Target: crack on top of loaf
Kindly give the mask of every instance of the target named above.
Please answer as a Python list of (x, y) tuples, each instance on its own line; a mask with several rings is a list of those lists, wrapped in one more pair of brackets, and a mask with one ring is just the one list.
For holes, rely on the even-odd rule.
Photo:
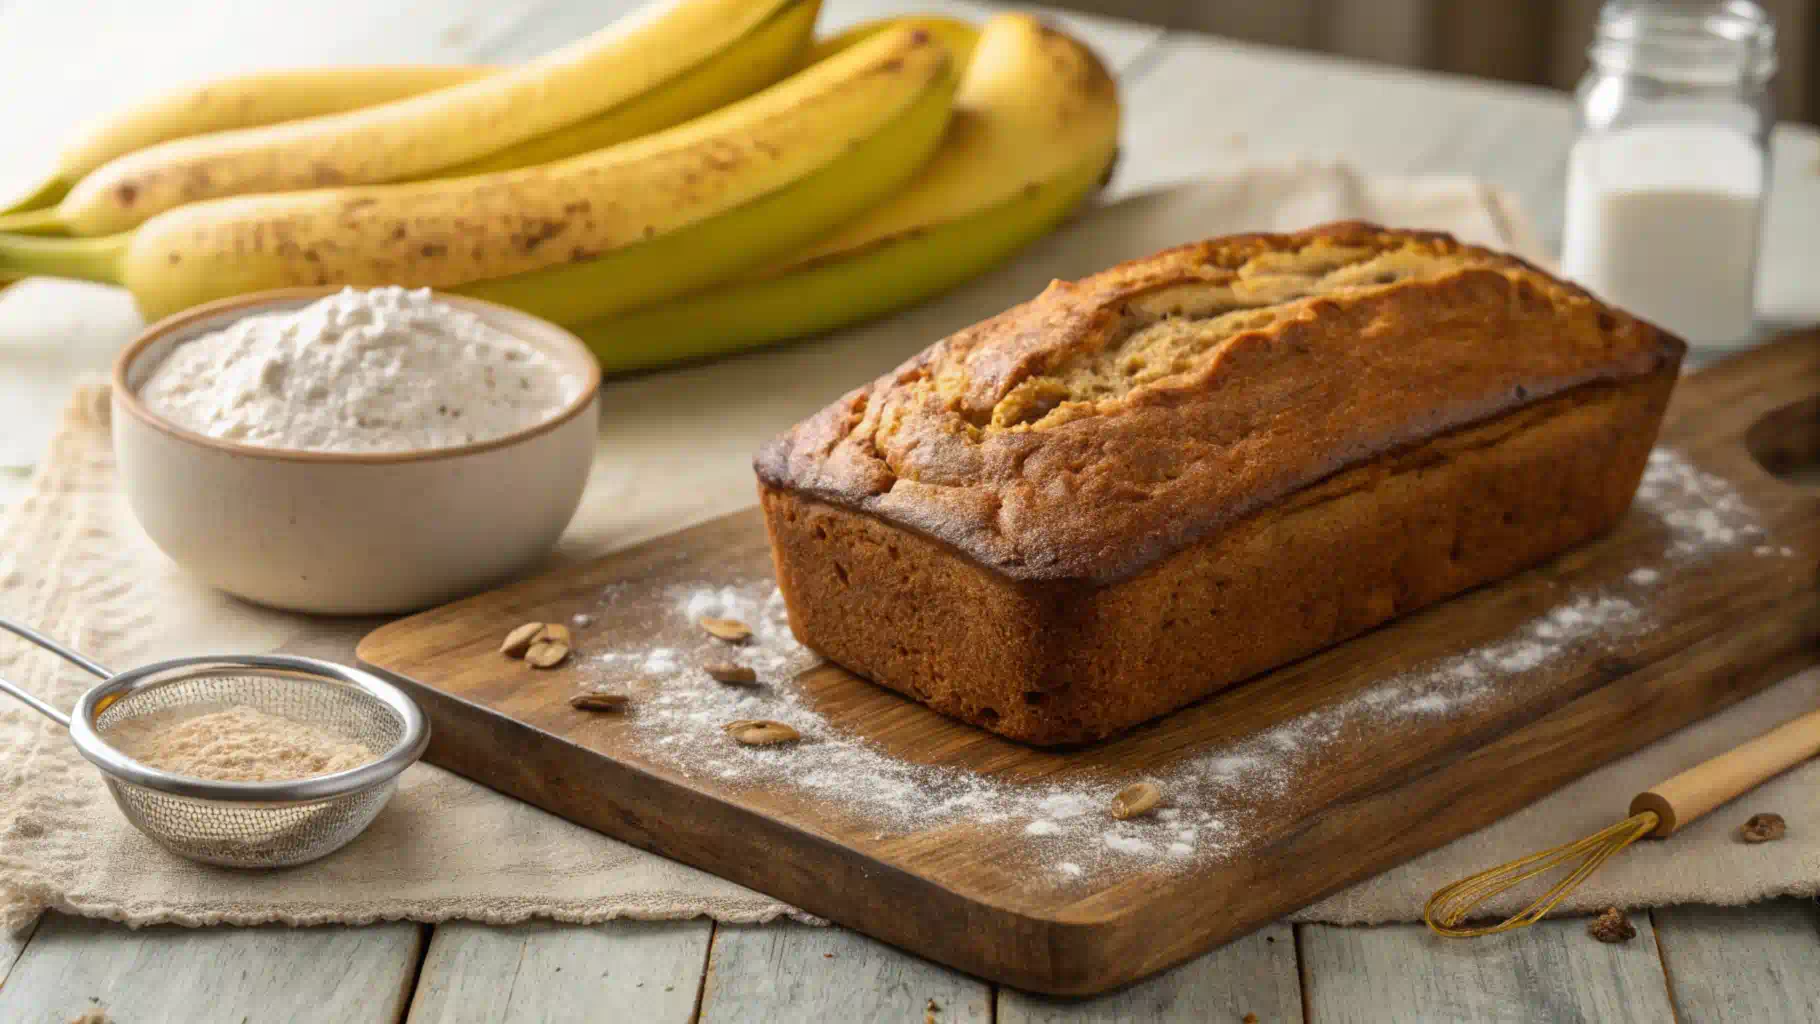
[(1316, 241), (1294, 250), (1259, 252), (1230, 269), (1217, 268), (1206, 279), (1175, 278), (1134, 294), (1119, 307), (1117, 324), (1088, 344), (1059, 351), (1050, 365), (1017, 381), (993, 407), (980, 432), (1043, 430), (1116, 409), (1140, 394), (1190, 382), (1210, 368), (1227, 345), (1243, 335), (1272, 330), (1295, 319), (1318, 315), (1319, 301), (1430, 281), (1474, 267), (1496, 265), (1497, 257), (1411, 246), (1387, 248)]
[[(1411, 290), (1401, 314), (1418, 320), (1467, 291), (1474, 301), (1510, 303), (1515, 319), (1557, 317), (1587, 358), (1618, 358), (1631, 349), (1655, 345), (1653, 330), (1516, 258), (1459, 242), (1446, 235), (1347, 222), (1296, 233), (1230, 236), (1181, 246), (1074, 281), (1055, 280), (1038, 297), (948, 336), (818, 417), (812, 436), (847, 492), (876, 496), (895, 491), (900, 483), (949, 488), (1024, 476), (1027, 461), (1054, 437), (1076, 442), (1084, 435), (1060, 429), (1072, 421), (1176, 406), (1224, 382), (1223, 404), (1236, 416), (1250, 405), (1242, 363), (1271, 360), (1273, 351), (1300, 352), (1315, 338), (1378, 327), (1389, 296)], [(1165, 487), (1193, 472), (1187, 459), (1157, 461), (1153, 450), (1139, 475), (1146, 485)], [(1176, 437), (1165, 447), (1181, 453), (1188, 439)]]

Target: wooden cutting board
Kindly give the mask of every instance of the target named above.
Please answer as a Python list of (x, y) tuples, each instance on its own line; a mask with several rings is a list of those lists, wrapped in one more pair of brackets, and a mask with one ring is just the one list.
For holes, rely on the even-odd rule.
[[(578, 611), (597, 616), (577, 637), (581, 654), (648, 635), (657, 596), (683, 585), (769, 578), (768, 552), (756, 509), (733, 514), (619, 553), (392, 623), (365, 637), (358, 654), (366, 663), (402, 678), (434, 722), (429, 761), (619, 839), (705, 869), (943, 963), (1020, 988), (1059, 994), (1091, 994), (1149, 975), (1500, 818), (1606, 762), (1710, 714), (1820, 658), (1820, 492), (1777, 478), (1820, 461), (1820, 334), (1791, 338), (1691, 376), (1678, 389), (1662, 444), (1734, 490), (1762, 530), (1675, 556), (1676, 523), (1641, 500), (1615, 533), (1497, 585), (1487, 586), (1279, 670), (1106, 743), (1065, 753), (1035, 751), (946, 719), (829, 666), (810, 669), (793, 682), (797, 699), (840, 730), (903, 762), (967, 772), (1010, 786), (1178, 776), (1186, 762), (1275, 737), (1282, 724), (1391, 700), (1429, 665), (1534, 632), (1551, 610), (1617, 593), (1640, 601), (1647, 624), (1579, 639), (1534, 669), (1521, 669), (1461, 706), (1419, 720), (1354, 715), (1304, 753), (1290, 785), (1251, 797), (1224, 795), (1241, 834), (1220, 855), (1065, 878), (1018, 829), (954, 823), (922, 830), (883, 826), (820, 790), (728, 779), (693, 770), (640, 732), (637, 716), (587, 715), (566, 704), (578, 686), (617, 679), (594, 658), (578, 657), (554, 671), (534, 671), (495, 652), (502, 635), (525, 620), (566, 621)], [(1712, 528), (1686, 506), (1681, 531)]]

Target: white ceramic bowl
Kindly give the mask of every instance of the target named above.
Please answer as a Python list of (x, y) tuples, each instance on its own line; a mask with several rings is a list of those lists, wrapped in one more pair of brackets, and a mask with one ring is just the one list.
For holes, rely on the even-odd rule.
[(154, 324), (120, 354), (112, 370), (112, 433), (120, 476), (131, 507), (147, 534), (176, 562), (218, 588), (260, 604), (313, 613), (368, 614), (416, 610), (496, 585), (529, 568), (552, 548), (578, 507), (595, 451), (600, 370), (590, 353), (571, 333), (526, 313), (459, 296), (439, 296), (549, 354), (582, 384), (577, 398), (544, 423), (492, 441), (451, 448), (394, 453), (333, 453), (270, 449), (219, 440), (176, 426), (147, 409), (136, 393), (175, 345), (249, 315), (301, 307), (331, 293), (334, 289), (291, 289), (247, 295), (198, 307)]

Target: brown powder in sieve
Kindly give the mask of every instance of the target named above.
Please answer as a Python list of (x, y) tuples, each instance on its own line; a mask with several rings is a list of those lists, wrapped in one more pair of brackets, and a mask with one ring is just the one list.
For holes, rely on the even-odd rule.
[(270, 782), (300, 779), (348, 770), (378, 760), (374, 752), (360, 742), (344, 739), (321, 729), (248, 706), (237, 705), (202, 714), (163, 712), (127, 721), (106, 731), (103, 738), (122, 752), (147, 766), (191, 777), (216, 781)]

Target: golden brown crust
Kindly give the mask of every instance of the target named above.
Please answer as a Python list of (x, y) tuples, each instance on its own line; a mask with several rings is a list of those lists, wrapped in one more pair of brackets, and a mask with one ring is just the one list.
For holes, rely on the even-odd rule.
[(1041, 745), (1077, 743), (1108, 736), (1478, 584), (1509, 574), (1610, 528), (1625, 511), (1641, 476), (1677, 373), (1672, 363), (1646, 376), (1617, 383), (1593, 383), (1503, 416), (1389, 452), (1252, 513), (1117, 584), (1015, 580), (938, 541), (853, 509), (761, 483), (760, 492), (780, 587), (798, 638), (839, 664), (942, 712), (1021, 741)]
[(865, 513), (940, 541), (1009, 579), (1111, 582), (1131, 576), (1289, 494), (1390, 451), (1523, 408), (1592, 382), (1633, 380), (1679, 362), (1682, 343), (1513, 257), (1462, 244), (1446, 235), (1340, 222), (1289, 235), (1240, 235), (1183, 246), (1071, 283), (1057, 281), (1038, 298), (949, 337), (864, 388), (857, 389), (760, 450), (755, 467), (765, 485)]

